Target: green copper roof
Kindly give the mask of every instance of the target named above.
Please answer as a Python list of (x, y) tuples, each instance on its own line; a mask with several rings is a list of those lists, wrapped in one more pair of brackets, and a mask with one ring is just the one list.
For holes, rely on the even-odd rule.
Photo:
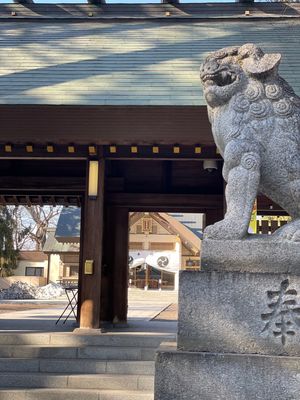
[(209, 52), (222, 47), (253, 42), (259, 45), (266, 51), (283, 53), (281, 73), (299, 94), (300, 90), (300, 22), (299, 18), (289, 19), (262, 19), (180, 20), (106, 20), (91, 22), (82, 22), (51, 20), (23, 20), (1, 21), (0, 29), (0, 104), (98, 105), (203, 105), (204, 101), (199, 81), (198, 72), (200, 63)]

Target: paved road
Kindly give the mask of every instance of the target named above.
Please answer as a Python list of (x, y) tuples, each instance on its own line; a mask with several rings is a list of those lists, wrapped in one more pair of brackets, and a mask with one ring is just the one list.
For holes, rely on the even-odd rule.
[[(147, 291), (136, 289), (129, 289), (128, 327), (119, 329), (114, 329), (115, 332), (131, 332), (172, 333), (176, 332), (177, 325), (176, 322), (152, 321), (153, 318), (172, 303), (176, 303), (178, 296), (176, 292), (158, 291)], [(26, 306), (26, 304), (34, 305), (38, 304), (41, 307), (41, 303), (45, 305), (44, 307), (36, 309), (29, 309), (21, 311), (13, 311), (9, 310), (0, 314), (0, 332), (16, 331), (37, 332), (53, 332), (72, 331), (76, 326), (74, 317), (69, 319), (65, 324), (60, 323), (55, 325), (56, 321), (66, 305), (66, 298), (61, 300), (47, 301), (42, 302), (33, 300), (27, 301), (10, 301), (9, 304)], [(3, 303), (4, 305), (4, 301), (0, 301), (0, 309)], [(51, 304), (51, 308), (46, 307)]]

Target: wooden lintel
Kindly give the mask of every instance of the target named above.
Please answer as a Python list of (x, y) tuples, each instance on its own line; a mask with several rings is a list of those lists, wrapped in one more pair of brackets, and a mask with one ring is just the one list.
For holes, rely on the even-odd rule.
[(0, 190), (13, 190), (30, 191), (30, 190), (38, 192), (39, 191), (48, 192), (46, 191), (79, 192), (84, 192), (85, 182), (85, 177), (69, 177), (61, 176), (49, 177), (27, 176), (26, 179), (22, 176), (5, 176), (1, 177), (0, 186)]
[[(16, 105), (0, 105), (1, 133), (1, 143), (9, 142), (13, 144), (13, 153), (16, 145), (24, 143), (24, 138), (35, 145), (34, 155), (39, 144), (43, 141), (51, 140), (55, 146), (55, 154), (57, 154), (57, 145), (67, 146), (69, 142), (74, 144), (77, 155), (79, 152), (81, 143), (94, 143), (98, 145), (113, 143), (119, 145), (130, 143), (161, 143), (163, 138), (164, 143), (174, 144), (180, 142), (184, 139), (184, 143), (189, 144), (199, 143), (203, 146), (214, 146), (214, 143), (208, 118), (206, 106), (85, 106), (37, 105)], [(46, 155), (44, 146), (43, 154)], [(20, 121), (27, 121), (21, 124)]]
[(179, 194), (139, 193), (111, 193), (106, 195), (105, 201), (107, 205), (113, 206), (126, 207), (131, 211), (151, 211), (170, 212), (178, 210), (188, 212), (206, 212), (206, 210), (221, 209), (223, 210), (223, 205), (224, 197), (223, 195)]

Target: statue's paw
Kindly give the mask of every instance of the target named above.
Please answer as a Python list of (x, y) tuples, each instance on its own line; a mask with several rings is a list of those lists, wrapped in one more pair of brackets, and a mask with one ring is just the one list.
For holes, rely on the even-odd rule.
[(300, 229), (295, 230), (293, 229), (289, 230), (291, 231), (287, 231), (281, 235), (280, 236), (281, 238), (289, 241), (298, 242), (300, 241)]
[(300, 242), (300, 221), (298, 220), (289, 223), (278, 229), (273, 235), (279, 240), (286, 240), (296, 242)]
[(221, 227), (220, 229), (218, 223), (215, 224), (207, 227), (206, 227), (204, 231), (204, 239), (222, 239), (223, 235)]
[(296, 242), (300, 242), (300, 230), (298, 230), (292, 234), (288, 240), (290, 240)]
[(204, 239), (226, 240), (242, 239), (245, 235), (243, 230), (241, 230), (241, 226), (239, 222), (233, 222), (224, 219), (216, 223), (205, 228), (204, 233)]

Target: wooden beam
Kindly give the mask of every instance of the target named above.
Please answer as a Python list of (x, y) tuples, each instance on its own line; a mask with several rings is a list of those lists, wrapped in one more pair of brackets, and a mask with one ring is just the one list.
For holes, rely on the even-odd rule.
[(261, 195), (258, 195), (257, 200), (257, 214), (260, 215), (275, 215), (284, 216), (289, 214), (284, 210), (277, 204), (276, 203), (265, 196)]
[(127, 207), (131, 211), (154, 211), (169, 212), (173, 211), (196, 212), (206, 212), (206, 210), (223, 209), (223, 195), (181, 194), (140, 193), (108, 193), (105, 199), (107, 205), (114, 206)]
[(186, 238), (182, 232), (180, 232), (170, 225), (170, 222), (164, 219), (160, 214), (156, 212), (157, 213), (150, 213), (150, 216), (157, 222), (173, 235), (175, 235), (175, 236), (179, 234), (181, 240), (183, 244), (191, 253), (196, 254), (198, 254), (197, 253), (199, 249), (196, 250), (194, 245), (190, 242), (188, 238)]
[(22, 194), (18, 193), (16, 194), (9, 194), (5, 193), (0, 196), (0, 204), (5, 205), (25, 205), (27, 206), (38, 205), (42, 206), (47, 205), (57, 206), (56, 205), (72, 206), (76, 206), (80, 207), (81, 203), (81, 196), (79, 195), (54, 196), (48, 195), (34, 195)]
[(179, 0), (162, 0), (162, 3), (165, 4), (179, 4)]
[(143, 217), (144, 213), (142, 212), (133, 212), (129, 217), (129, 226), (130, 226), (134, 225), (137, 221)]
[(106, 4), (106, 1), (104, 0), (88, 0), (88, 3), (94, 5), (99, 5)]
[[(32, 143), (36, 146), (42, 142), (46, 142), (50, 138), (55, 145), (73, 143), (77, 147), (81, 143), (94, 143), (98, 145), (110, 143), (118, 145), (131, 143), (144, 144), (162, 143), (171, 145), (175, 143), (188, 144), (214, 145), (210, 124), (208, 118), (206, 106), (86, 106), (36, 105), (0, 105), (1, 135), (1, 143), (21, 144), (27, 141)], [(101, 132), (98, 131), (101, 125)]]
[[(88, 192), (89, 172), (88, 161), (87, 168), (86, 191), (84, 205), (84, 214), (81, 223), (82, 246), (81, 267), (80, 313), (80, 328), (87, 329), (96, 329), (100, 328), (100, 310), (101, 288), (102, 260), (103, 219), (104, 174), (104, 160), (99, 159), (98, 188), (98, 193), (97, 198), (89, 197)], [(89, 260), (93, 261), (93, 270), (92, 274), (85, 273), (85, 263)]]
[(13, 0), (14, 3), (23, 4), (32, 4), (35, 3), (31, 0)]
[(27, 177), (19, 176), (2, 176), (0, 180), (0, 191), (9, 190), (22, 191), (26, 191), (30, 190), (39, 192), (56, 191), (71, 192), (69, 191), (78, 192), (84, 192), (85, 186), (85, 179), (82, 177), (53, 176), (25, 176)]

